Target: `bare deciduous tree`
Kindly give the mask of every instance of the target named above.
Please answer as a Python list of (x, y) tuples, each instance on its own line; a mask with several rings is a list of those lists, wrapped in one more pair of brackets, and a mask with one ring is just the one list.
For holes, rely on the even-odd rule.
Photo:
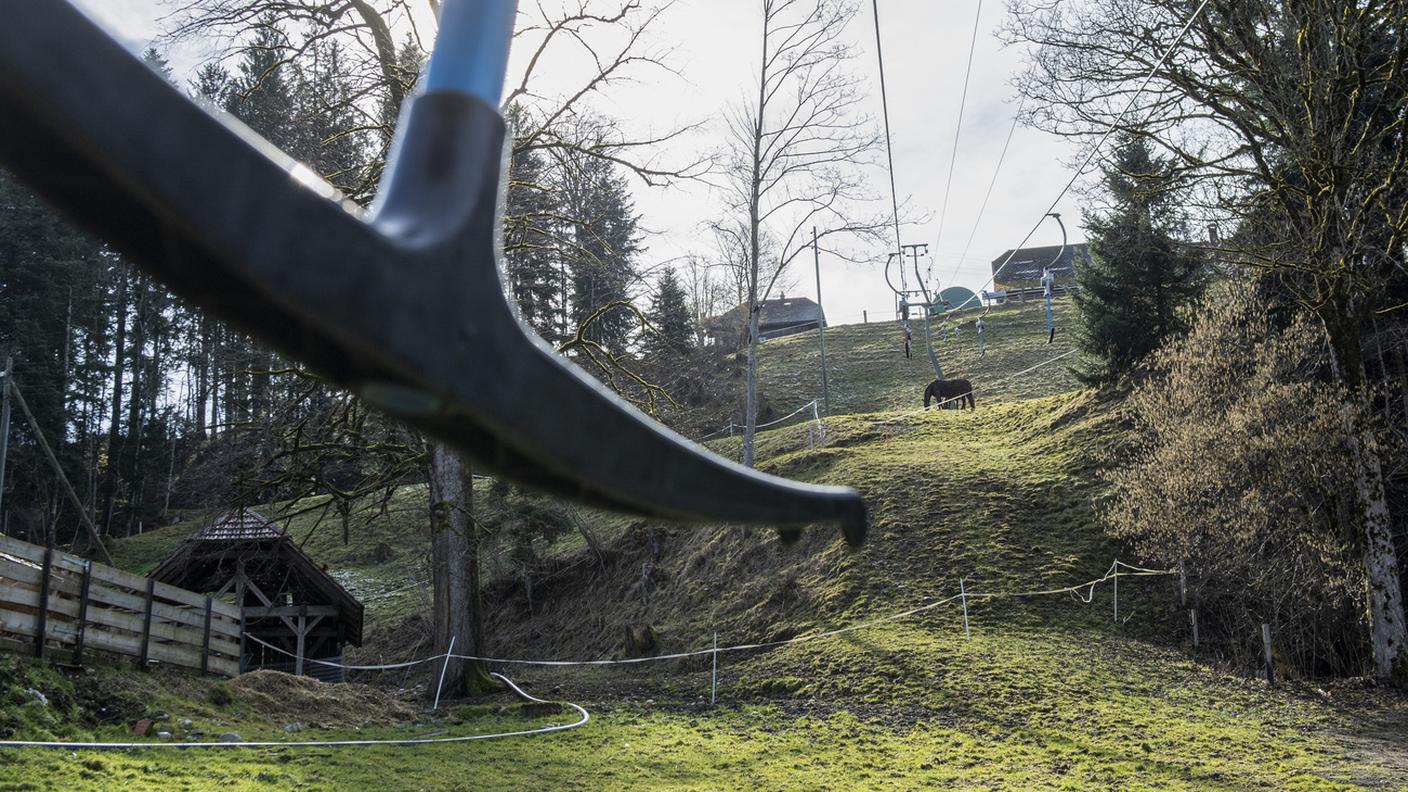
[[(744, 416), (744, 464), (752, 466), (758, 402), (756, 364), (761, 305), (789, 264), (811, 246), (811, 228), (819, 227), (824, 238), (873, 235), (887, 223), (885, 216), (858, 216), (857, 212), (870, 200), (862, 171), (879, 140), (869, 119), (861, 111), (861, 81), (849, 71), (854, 51), (842, 38), (857, 9), (850, 0), (760, 0), (761, 17), (755, 95), (739, 104), (729, 116), (726, 170), (730, 219), (717, 227), (742, 256), (748, 351)], [(768, 253), (769, 237), (776, 247)]]

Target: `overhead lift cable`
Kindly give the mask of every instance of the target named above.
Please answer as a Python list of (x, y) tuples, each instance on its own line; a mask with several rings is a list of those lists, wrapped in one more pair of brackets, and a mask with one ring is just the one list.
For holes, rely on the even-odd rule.
[(950, 316), (974, 300), (984, 290), (995, 281), (996, 277), (1010, 264), (1016, 253), (1026, 245), (1034, 235), (1049, 214), (1055, 212), (1058, 204), (1066, 194), (1085, 173), (1100, 151), (1116, 130), (1123, 128), (1123, 121), (1132, 109), (1138, 97), (1148, 86), (1163, 65), (1182, 41), (1211, 0), (1202, 0), (1189, 16), (1173, 40), (1154, 64), (1114, 120), (1100, 137), (1079, 166), (1017, 246), (1013, 248), (1004, 261), (972, 296), (948, 312)]

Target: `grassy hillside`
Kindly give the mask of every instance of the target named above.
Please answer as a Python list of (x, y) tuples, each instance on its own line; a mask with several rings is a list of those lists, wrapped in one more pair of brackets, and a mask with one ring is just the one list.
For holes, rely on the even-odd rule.
[[(967, 378), (975, 384), (978, 404), (1055, 395), (1079, 387), (1066, 368), (1072, 357), (1007, 382), (998, 382), (1071, 349), (1068, 329), (1071, 318), (1070, 301), (1060, 298), (1053, 305), (1053, 321), (1057, 328), (1053, 343), (1048, 344), (1044, 303), (1013, 304), (992, 309), (985, 317), (985, 354), (980, 356), (977, 335), (970, 325), (983, 311), (964, 312), (952, 324), (964, 324), (957, 337), (946, 334), (940, 337), (935, 323), (935, 352), (947, 378)], [(904, 358), (902, 331), (895, 320), (829, 327), (826, 332), (828, 375), (832, 413), (843, 414), (922, 407), (923, 389), (935, 377), (925, 349), (922, 322), (912, 320), (913, 358)], [(816, 331), (763, 342), (759, 351), (759, 380), (761, 389), (780, 416), (821, 395), (819, 345)]]
[[(581, 730), (540, 738), (437, 747), (104, 754), (0, 751), (18, 788), (97, 789), (120, 783), (143, 788), (633, 789), (1032, 788), (1289, 789), (1408, 788), (1408, 698), (1349, 680), (1326, 690), (1290, 680), (1277, 689), (1190, 651), (1172, 578), (1122, 579), (1116, 623), (1110, 586), (1095, 588), (1089, 602), (1070, 596), (972, 600), (967, 639), (958, 602), (828, 639), (720, 656), (718, 708), (709, 707), (709, 657), (615, 667), (506, 669), (531, 692), (583, 702), (594, 718)], [(1104, 537), (1094, 514), (1100, 469), (1123, 435), (1121, 410), (1071, 386), (1058, 364), (979, 398), (978, 412), (914, 411), (911, 398), (926, 381), (921, 358), (903, 368), (879, 357), (893, 325), (835, 328), (826, 339), (846, 394), (827, 421), (827, 446), (807, 449), (802, 425), (763, 432), (759, 444), (765, 470), (798, 479), (857, 486), (871, 504), (874, 530), (865, 548), (848, 552), (833, 528), (815, 528), (790, 547), (763, 528), (677, 525), (584, 513), (607, 548), (599, 558), (570, 533), (544, 547), (530, 597), (520, 580), (499, 577), (489, 586), (491, 654), (535, 658), (619, 658), (626, 624), (652, 624), (665, 653), (753, 641), (778, 640), (881, 617), (968, 591), (977, 593), (1057, 588), (1099, 576), (1121, 549)], [(308, 537), (307, 548), (359, 592), (391, 592), (369, 600), (374, 634), (363, 656), (392, 659), (424, 653), (422, 492), (408, 487), (385, 516), (360, 515), (345, 546), (338, 525), (326, 523)], [(481, 733), (565, 716), (513, 712), (501, 698), (449, 715), (424, 711), (434, 668), (359, 675), (396, 702), (378, 724), (326, 717), (302, 737)], [(211, 705), (211, 681), (155, 682), (156, 677), (102, 672), (116, 692), (197, 722), (204, 730), (276, 735), (290, 708), (271, 710), (269, 681), (235, 682), (229, 703)], [(1039, 338), (1045, 318), (1029, 306), (991, 313), (988, 357), (980, 361), (951, 349), (952, 373), (993, 381), (1059, 353)], [(767, 343), (762, 378), (779, 406), (785, 393), (806, 393), (808, 336)], [(112, 734), (116, 728), (79, 713), (58, 724), (26, 719), (18, 733)], [(123, 544), (120, 559), (139, 567), (180, 533), (169, 528)], [(33, 710), (24, 688), (63, 685), (44, 669), (18, 674), (5, 690), (10, 702)], [(298, 701), (370, 700), (365, 688), (319, 688)], [(397, 556), (385, 565), (370, 561), (377, 542), (391, 544)], [(307, 537), (316, 516), (293, 519), (294, 536)], [(738, 440), (722, 438), (714, 447), (733, 454)]]

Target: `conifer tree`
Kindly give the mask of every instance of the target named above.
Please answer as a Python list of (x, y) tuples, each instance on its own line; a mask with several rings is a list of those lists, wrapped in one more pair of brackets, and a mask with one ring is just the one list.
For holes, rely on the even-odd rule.
[(692, 313), (684, 287), (674, 269), (665, 269), (656, 284), (647, 317), (658, 333), (651, 335), (647, 342), (647, 349), (658, 354), (668, 350), (677, 354), (688, 351), (692, 348), (694, 340), (694, 326)]
[(1207, 280), (1200, 256), (1178, 239), (1185, 227), (1175, 198), (1169, 164), (1154, 155), (1145, 139), (1129, 135), (1122, 138), (1111, 165), (1105, 169), (1104, 185), (1111, 207), (1102, 214), (1088, 214), (1085, 219), (1093, 261), (1077, 269), (1075, 344), (1083, 357), (1076, 373), (1088, 383), (1109, 383), (1126, 373), (1170, 335), (1185, 331), (1179, 308), (1199, 296)]

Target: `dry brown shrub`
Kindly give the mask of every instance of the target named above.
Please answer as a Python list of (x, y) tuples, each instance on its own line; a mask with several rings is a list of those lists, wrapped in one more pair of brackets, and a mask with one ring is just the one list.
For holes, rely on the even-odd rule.
[(1113, 495), (1106, 513), (1112, 534), (1131, 542), (1146, 559), (1172, 565), (1184, 562), (1205, 641), (1242, 662), (1258, 655), (1261, 623), (1271, 623), (1282, 668), (1313, 674), (1359, 672), (1365, 659), (1364, 572), (1356, 551), (1350, 504), (1353, 482), (1343, 431), (1346, 400), (1326, 374), (1323, 333), (1303, 316), (1276, 325), (1252, 284), (1233, 283), (1216, 288), (1201, 307), (1187, 335), (1155, 352), (1130, 400), (1140, 432), (1126, 463), (1112, 473)]

